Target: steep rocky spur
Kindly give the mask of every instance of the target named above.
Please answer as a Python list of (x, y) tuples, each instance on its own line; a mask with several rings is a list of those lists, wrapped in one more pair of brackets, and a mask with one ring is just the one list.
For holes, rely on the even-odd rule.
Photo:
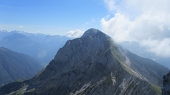
[[(0, 90), (1, 94), (6, 94), (10, 93), (11, 94), (18, 93), (26, 95), (84, 95), (82, 94), (89, 95), (161, 95), (161, 83), (163, 75), (168, 72), (168, 69), (151, 60), (140, 57), (124, 49), (116, 43), (107, 35), (103, 33), (99, 30), (93, 28), (88, 30), (87, 30), (81, 38), (77, 38), (72, 40), (68, 40), (64, 46), (60, 48), (54, 58), (44, 70), (31, 79), (17, 84), (13, 83), (3, 86)], [(11, 89), (10, 91), (6, 91), (7, 87), (9, 89), (12, 84), (18, 87), (15, 89)]]

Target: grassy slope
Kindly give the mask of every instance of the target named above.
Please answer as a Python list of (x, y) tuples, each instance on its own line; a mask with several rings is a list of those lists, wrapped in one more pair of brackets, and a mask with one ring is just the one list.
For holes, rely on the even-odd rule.
[[(124, 64), (126, 58), (119, 52), (118, 47), (115, 47), (117, 45), (112, 45), (113, 47), (111, 47), (112, 53), (115, 58), (121, 63), (121, 65), (123, 68), (125, 70), (132, 75), (140, 79), (140, 76), (135, 73), (134, 72), (132, 69)], [(154, 91), (159, 95), (161, 95), (162, 92), (161, 87), (158, 86), (154, 84), (147, 81), (151, 86)], [(113, 42), (111, 41), (111, 43), (115, 43)]]

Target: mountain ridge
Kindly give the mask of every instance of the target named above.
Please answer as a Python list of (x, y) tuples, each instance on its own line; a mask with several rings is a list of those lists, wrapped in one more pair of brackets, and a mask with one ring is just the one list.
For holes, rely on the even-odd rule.
[[(142, 94), (151, 95), (160, 95), (161, 91), (160, 87), (162, 87), (160, 83), (162, 78), (158, 79), (166, 72), (168, 72), (168, 69), (164, 67), (160, 68), (160, 65), (156, 66), (162, 70), (158, 70), (150, 66), (143, 63), (151, 64), (153, 61), (143, 59), (132, 54), (122, 48), (116, 43), (107, 35), (103, 33), (96, 29), (90, 29), (86, 31), (82, 37), (67, 41), (63, 47), (59, 49), (53, 60), (47, 66), (42, 72), (33, 78), (27, 81), (19, 83), (23, 85), (23, 84), (27, 85), (26, 87), (22, 86), (16, 90), (26, 89), (20, 92), (21, 93), (27, 95), (27, 94), (32, 95), (42, 94), (55, 95), (55, 94), (62, 95), (77, 95), (81, 94), (92, 95), (135, 95), (144, 95)], [(0, 92), (6, 93), (7, 94), (4, 90), (8, 88), (8, 85), (4, 86), (5, 87), (0, 88)], [(8, 93), (20, 93), (13, 90)], [(141, 69), (147, 67), (147, 65), (149, 69)], [(143, 68), (138, 70), (139, 66)], [(151, 75), (155, 73), (157, 76)], [(137, 65), (141, 63), (143, 65)], [(158, 72), (161, 72), (159, 76)], [(153, 72), (150, 71), (152, 68)], [(146, 72), (150, 75), (145, 74)]]
[(5, 31), (3, 32), (0, 31), (0, 46), (2, 46), (10, 49), (11, 50), (21, 53), (23, 53), (31, 56), (42, 63), (42, 65), (46, 66), (50, 60), (52, 60), (54, 56), (58, 50), (65, 42), (65, 41), (69, 39), (68, 37), (55, 35), (56, 36), (52, 36), (43, 34), (35, 34), (23, 32), (14, 31), (10, 32)]
[(1, 47), (0, 50), (0, 86), (2, 86), (4, 84), (14, 81), (21, 79), (23, 80), (24, 79), (28, 79), (33, 77), (37, 72), (43, 68), (44, 67), (39, 64), (41, 63), (37, 61), (33, 58), (27, 55), (15, 52), (3, 47)]

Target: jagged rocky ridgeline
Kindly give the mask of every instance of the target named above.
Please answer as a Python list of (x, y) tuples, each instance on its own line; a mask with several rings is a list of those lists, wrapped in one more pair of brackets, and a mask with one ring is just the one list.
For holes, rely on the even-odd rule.
[(169, 70), (161, 65), (149, 59), (143, 58), (136, 55), (124, 49), (114, 42), (110, 37), (99, 30), (95, 29), (90, 29), (86, 31), (82, 37), (67, 41), (63, 47), (59, 49), (53, 60), (52, 60), (46, 68), (39, 73), (32, 79), (21, 82), (11, 83), (0, 88), (0, 94), (14, 94), (35, 95), (159, 95), (161, 94), (162, 80), (163, 82), (162, 76), (168, 72)]

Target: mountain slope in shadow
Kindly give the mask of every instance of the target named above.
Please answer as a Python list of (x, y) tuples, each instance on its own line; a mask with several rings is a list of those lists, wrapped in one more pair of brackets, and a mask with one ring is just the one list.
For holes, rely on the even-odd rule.
[[(88, 30), (87, 30), (81, 38), (74, 39), (72, 40), (68, 40), (64, 46), (58, 51), (54, 58), (44, 70), (31, 79), (23, 82), (17, 83), (11, 83), (0, 88), (0, 94), (14, 94), (35, 95), (94, 95), (161, 95), (162, 80), (162, 76), (168, 72), (168, 69), (157, 63), (153, 61), (148, 59), (142, 58), (124, 49), (116, 43), (107, 35), (103, 33), (99, 30), (93, 28)], [(11, 86), (16, 86), (16, 88), (11, 88)]]
[(10, 50), (3, 47), (1, 47), (0, 50), (0, 86), (7, 83), (18, 80), (28, 79), (34, 77), (32, 76), (36, 76), (34, 75), (44, 67), (40, 65), (40, 62), (39, 62), (33, 58), (27, 55), (15, 52)]

